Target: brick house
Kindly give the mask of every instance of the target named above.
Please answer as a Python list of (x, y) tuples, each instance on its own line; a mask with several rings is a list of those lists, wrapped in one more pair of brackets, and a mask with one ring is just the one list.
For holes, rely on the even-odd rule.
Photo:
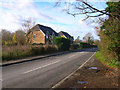
[(32, 44), (34, 43), (37, 44), (42, 44), (40, 43), (44, 44), (48, 43), (52, 43), (53, 42), (49, 39), (53, 37), (57, 37), (60, 35), (52, 29), (52, 28), (38, 24), (36, 25), (30, 29), (31, 30), (27, 33), (26, 37), (27, 35), (27, 41)]
[(73, 37), (74, 36), (72, 36), (66, 32), (62, 31), (60, 31), (59, 34), (59, 36), (67, 38), (69, 38), (71, 41), (72, 44), (74, 39)]

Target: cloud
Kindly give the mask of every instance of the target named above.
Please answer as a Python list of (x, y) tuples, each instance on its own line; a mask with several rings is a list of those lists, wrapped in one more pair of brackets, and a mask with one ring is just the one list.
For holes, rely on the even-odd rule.
[[(54, 18), (41, 12), (41, 11), (37, 9), (37, 6), (36, 8), (34, 2), (31, 1), (31, 0), (13, 0), (9, 1), (5, 1), (1, 3), (0, 4), (1, 5), (3, 6), (1, 7), (0, 8), (0, 12), (2, 12), (1, 15), (0, 19), (3, 21), (1, 22), (0, 23), (2, 25), (1, 30), (3, 27), (8, 29), (9, 28), (11, 28), (10, 25), (15, 27), (14, 30), (16, 29), (16, 26), (20, 26), (19, 23), (20, 25), (22, 21), (27, 18), (31, 17), (36, 19), (41, 18), (43, 20), (49, 21), (50, 20), (54, 19)], [(9, 26), (7, 27), (5, 27), (7, 25)], [(17, 28), (18, 30), (18, 27)]]
[(88, 23), (82, 21), (83, 17), (83, 16), (76, 17), (74, 18), (73, 16), (69, 15), (64, 12), (61, 12), (62, 8), (60, 7), (55, 8), (45, 7), (45, 8), (41, 6), (42, 4), (43, 3), (39, 3), (39, 6), (36, 6), (36, 3), (35, 3), (30, 0), (14, 0), (11, 2), (4, 2), (3, 6), (2, 7), (1, 16), (0, 18), (2, 22), (0, 22), (1, 28), (4, 28), (13, 31), (18, 30), (16, 29), (20, 28), (20, 25), (23, 20), (30, 17), (35, 19), (38, 22), (36, 23), (42, 24), (46, 26), (52, 27), (55, 31), (60, 32), (58, 31), (63, 31), (67, 32), (75, 37), (80, 36), (82, 40), (82, 38), (88, 31), (89, 33), (91, 29), (92, 31), (90, 32), (94, 33), (93, 27), (89, 27), (91, 26), (86, 24)]

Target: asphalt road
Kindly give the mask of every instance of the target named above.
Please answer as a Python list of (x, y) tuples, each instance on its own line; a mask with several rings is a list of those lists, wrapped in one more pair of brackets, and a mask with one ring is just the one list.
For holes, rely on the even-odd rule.
[(79, 50), (72, 52), (56, 56), (47, 57), (47, 58), (40, 59), (33, 61), (26, 62), (3, 67), (2, 70), (2, 79), (3, 77), (2, 83), (2, 87), (5, 88), (50, 88), (56, 84), (58, 82), (68, 75), (76, 69), (92, 56), (96, 49), (89, 49), (87, 50), (82, 50), (84, 51)]

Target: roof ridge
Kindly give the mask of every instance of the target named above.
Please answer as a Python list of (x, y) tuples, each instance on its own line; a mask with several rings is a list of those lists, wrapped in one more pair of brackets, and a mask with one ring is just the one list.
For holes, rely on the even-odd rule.
[(48, 26), (43, 25), (39, 24), (35, 25), (37, 26), (38, 25), (41, 30), (46, 34), (48, 30), (49, 34), (50, 33), (54, 32), (56, 35), (58, 34), (55, 30)]
[(51, 27), (40, 24), (37, 24), (37, 25), (50, 28), (53, 29)]

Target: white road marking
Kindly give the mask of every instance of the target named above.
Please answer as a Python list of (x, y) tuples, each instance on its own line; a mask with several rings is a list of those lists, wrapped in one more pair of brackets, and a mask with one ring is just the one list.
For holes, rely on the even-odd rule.
[(69, 57), (67, 58), (71, 58), (75, 56), (76, 55), (73, 55)]
[(94, 55), (95, 55), (96, 51), (91, 57), (78, 68), (66, 77), (60, 81), (55, 85), (51, 88), (55, 88), (61, 84), (67, 79), (75, 73), (75, 72), (83, 67)]
[(61, 61), (59, 60), (57, 61), (56, 61), (52, 63), (47, 64), (43, 66), (36, 68), (25, 72), (23, 73), (28, 73), (36, 70), (39, 69), (43, 68), (56, 63)]
[(77, 53), (74, 53), (76, 54), (69, 57), (67, 58), (71, 58), (77, 55), (83, 53), (87, 53), (85, 52), (81, 52)]
[(85, 52), (79, 52), (82, 53), (87, 53)]

